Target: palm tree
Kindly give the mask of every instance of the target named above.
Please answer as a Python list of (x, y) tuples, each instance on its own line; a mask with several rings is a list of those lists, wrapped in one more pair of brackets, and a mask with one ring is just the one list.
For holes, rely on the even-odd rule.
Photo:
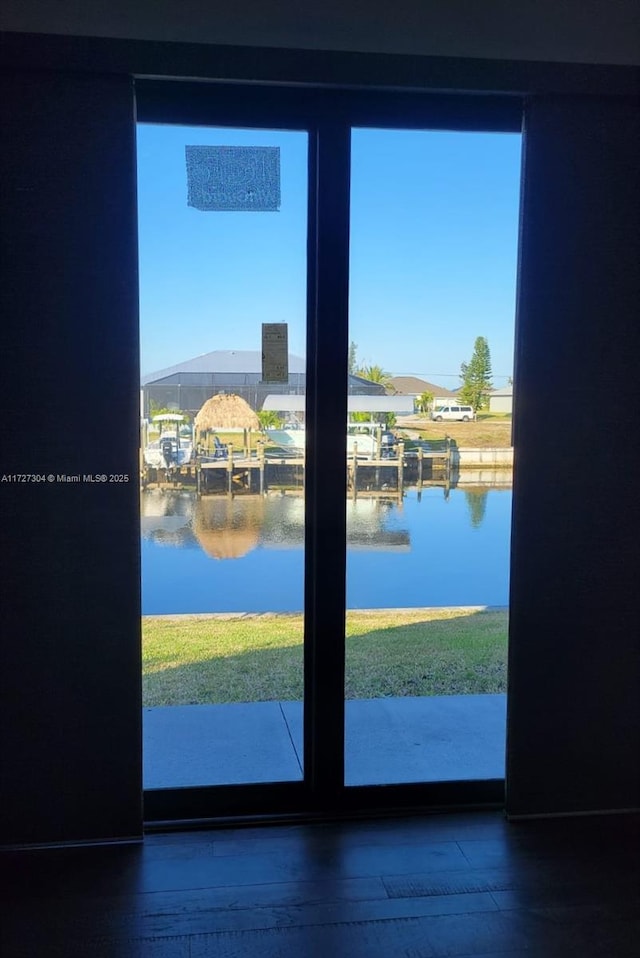
[(381, 385), (387, 390), (391, 390), (391, 374), (378, 365), (364, 365), (356, 373), (359, 377)]
[(425, 391), (416, 398), (416, 406), (419, 411), (424, 414), (428, 412), (433, 402), (434, 398), (433, 392)]

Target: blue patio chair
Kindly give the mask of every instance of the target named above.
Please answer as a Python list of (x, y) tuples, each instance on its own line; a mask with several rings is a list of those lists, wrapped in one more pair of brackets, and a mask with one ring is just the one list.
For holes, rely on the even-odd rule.
[(222, 443), (218, 436), (214, 436), (214, 459), (226, 459), (228, 456), (228, 449), (226, 445)]

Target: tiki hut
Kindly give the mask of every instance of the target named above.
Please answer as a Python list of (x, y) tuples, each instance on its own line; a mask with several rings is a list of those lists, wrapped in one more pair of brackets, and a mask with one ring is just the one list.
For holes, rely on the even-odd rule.
[(212, 558), (219, 559), (239, 558), (256, 548), (259, 543), (261, 530), (264, 520), (265, 503), (263, 497), (251, 497), (236, 500), (216, 498), (204, 498), (196, 502), (193, 523), (193, 531), (203, 551)]
[(235, 429), (250, 430), (260, 430), (260, 424), (256, 414), (245, 400), (235, 394), (218, 394), (207, 400), (196, 415), (194, 423), (196, 438), (210, 431)]

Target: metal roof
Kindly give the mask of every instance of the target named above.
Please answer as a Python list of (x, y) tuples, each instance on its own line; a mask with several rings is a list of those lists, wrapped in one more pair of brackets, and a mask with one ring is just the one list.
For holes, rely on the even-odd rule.
[[(371, 395), (348, 395), (348, 412), (382, 412), (409, 413), (413, 412), (413, 399), (407, 396)], [(270, 394), (264, 399), (263, 410), (298, 412), (304, 412), (306, 407), (305, 396), (301, 395), (275, 394)]]
[(399, 396), (381, 395), (377, 396), (365, 395), (350, 395), (348, 398), (348, 412), (379, 412), (412, 413), (414, 409), (413, 399), (409, 396)]
[(513, 397), (513, 386), (505, 386), (505, 387), (494, 389), (490, 391), (490, 397)]
[[(218, 350), (212, 351), (143, 376), (140, 384), (144, 386), (179, 372), (206, 373), (255, 373), (262, 374), (262, 353), (258, 350)], [(289, 372), (298, 374), (306, 371), (306, 359), (293, 354), (289, 354)]]

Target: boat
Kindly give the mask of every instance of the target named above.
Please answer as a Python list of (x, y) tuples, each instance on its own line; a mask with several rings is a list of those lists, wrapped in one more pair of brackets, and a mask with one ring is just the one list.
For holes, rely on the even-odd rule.
[[(384, 458), (388, 458), (394, 455), (393, 448), (395, 441), (390, 441), (388, 437), (392, 435), (380, 423), (372, 422), (349, 422), (347, 426), (346, 446), (347, 456), (352, 457), (356, 454), (358, 459), (368, 460), (374, 459), (379, 455)], [(282, 428), (267, 428), (265, 432), (270, 443), (287, 453), (293, 455), (298, 454), (303, 456), (305, 449), (306, 431), (303, 425), (285, 423)]]
[(167, 413), (153, 416), (150, 423), (159, 425), (159, 437), (145, 444), (143, 454), (145, 465), (155, 468), (168, 469), (177, 468), (190, 463), (193, 459), (193, 438), (190, 427), (186, 426), (186, 417), (180, 414)]
[(282, 428), (268, 428), (264, 430), (269, 444), (276, 447), (283, 452), (292, 456), (303, 456), (305, 451), (306, 433), (304, 426), (296, 423), (285, 423)]

